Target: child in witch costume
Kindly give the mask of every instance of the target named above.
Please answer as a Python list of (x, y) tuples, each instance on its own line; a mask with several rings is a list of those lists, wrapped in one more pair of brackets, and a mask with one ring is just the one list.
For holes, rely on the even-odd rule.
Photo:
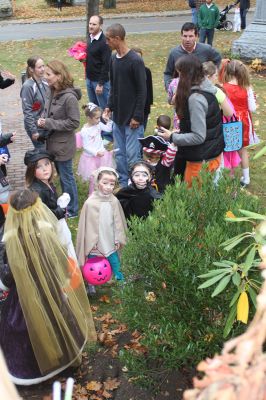
[[(117, 183), (118, 175), (114, 169), (110, 167), (101, 167), (94, 173), (95, 183), (95, 190), (85, 202), (82, 208), (79, 221), (77, 236), (76, 252), (80, 266), (84, 265), (87, 257), (98, 256), (103, 256), (107, 258), (111, 265), (113, 274), (117, 280), (124, 280), (123, 275), (120, 269), (120, 261), (118, 251), (126, 242), (126, 222), (124, 214), (119, 202), (113, 194), (113, 191)], [(89, 294), (95, 293), (95, 289), (89, 285)]]
[(116, 196), (120, 202), (125, 214), (127, 220), (134, 215), (141, 217), (146, 218), (153, 207), (153, 203), (155, 199), (158, 199), (162, 196), (151, 186), (152, 178), (152, 169), (149, 164), (143, 161), (139, 161), (134, 164), (131, 169), (130, 178), (132, 183), (127, 187), (123, 188), (116, 193)]
[(66, 222), (67, 212), (66, 208), (70, 201), (70, 197), (68, 193), (64, 193), (59, 198), (57, 195), (56, 189), (53, 183), (54, 169), (53, 164), (54, 156), (46, 150), (39, 148), (35, 148), (34, 150), (29, 150), (25, 153), (24, 162), (27, 167), (25, 177), (26, 185), (30, 190), (38, 193), (43, 203), (51, 210), (58, 220), (57, 227), (57, 231), (58, 237), (62, 245), (66, 247), (68, 251), (68, 255), (73, 259), (76, 260), (76, 256), (72, 240), (71, 233)]
[[(143, 149), (143, 155), (144, 159), (148, 164), (154, 168), (154, 175), (155, 179), (154, 183), (156, 187), (160, 193), (164, 192), (166, 186), (171, 183), (171, 172), (175, 157), (176, 156), (177, 148), (174, 144), (171, 144), (159, 136), (152, 135), (144, 138), (139, 139), (141, 145)], [(166, 129), (170, 129), (171, 124), (171, 120), (169, 116), (164, 115), (160, 115), (157, 120), (157, 125), (158, 127), (155, 132), (156, 133), (160, 131), (160, 127), (164, 127)]]

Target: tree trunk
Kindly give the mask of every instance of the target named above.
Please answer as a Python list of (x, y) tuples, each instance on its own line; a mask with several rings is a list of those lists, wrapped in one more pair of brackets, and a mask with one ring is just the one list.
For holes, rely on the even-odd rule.
[(89, 21), (91, 16), (94, 15), (99, 15), (99, 0), (86, 0), (86, 9), (87, 17), (86, 32), (86, 36), (88, 39), (89, 25)]

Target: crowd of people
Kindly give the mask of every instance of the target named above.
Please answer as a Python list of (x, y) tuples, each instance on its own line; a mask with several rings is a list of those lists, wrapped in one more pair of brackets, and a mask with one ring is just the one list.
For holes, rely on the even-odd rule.
[[(198, 26), (192, 22), (185, 23), (181, 30), (181, 43), (170, 51), (164, 73), (166, 97), (173, 108), (173, 116), (159, 115), (157, 121), (157, 129), (152, 135), (144, 136), (153, 96), (151, 71), (144, 65), (141, 49), (128, 47), (125, 29), (118, 23), (109, 26), (103, 35), (101, 17), (97, 15), (90, 18), (86, 72), (86, 82), (89, 101), (82, 107), (87, 121), (79, 133), (81, 90), (75, 87), (71, 74), (65, 64), (57, 59), (45, 64), (40, 56), (30, 57), (27, 62), (27, 78), (20, 89), (25, 129), (34, 147), (26, 152), (24, 159), (26, 167), (25, 188), (7, 197), (0, 197), (0, 288), (4, 301), (1, 307), (0, 332), (0, 344), (12, 379), (16, 384), (27, 385), (42, 382), (66, 368), (79, 365), (83, 348), (87, 341), (95, 342), (96, 335), (87, 295), (93, 295), (97, 289), (90, 283), (84, 284), (81, 271), (87, 261), (103, 257), (109, 262), (115, 279), (123, 283), (124, 277), (119, 252), (126, 243), (127, 221), (134, 216), (146, 218), (152, 210), (155, 201), (162, 197), (167, 185), (174, 184), (176, 174), (190, 187), (195, 179), (200, 183), (199, 174), (204, 163), (213, 175), (215, 185), (224, 167), (229, 168), (233, 177), (235, 168), (240, 162), (242, 166), (241, 186), (249, 185), (250, 179), (247, 146), (258, 141), (253, 128), (251, 114), (257, 106), (246, 66), (240, 60), (222, 60), (220, 53), (208, 44), (198, 43)], [(77, 218), (79, 210), (77, 186), (73, 168), (73, 163), (77, 142), (82, 149), (77, 172), (88, 185), (88, 197), (81, 209), (78, 222), (77, 242), (75, 247), (66, 221), (70, 218)], [(242, 122), (241, 147), (226, 154), (222, 124), (232, 120)], [(3, 179), (0, 183), (5, 187), (7, 155), (2, 153), (0, 160)], [(1, 135), (0, 146), (4, 147), (15, 139), (15, 133)], [(62, 195), (58, 197), (54, 183), (54, 167), (59, 175)], [(1, 88), (5, 88), (15, 80), (0, 77)]]

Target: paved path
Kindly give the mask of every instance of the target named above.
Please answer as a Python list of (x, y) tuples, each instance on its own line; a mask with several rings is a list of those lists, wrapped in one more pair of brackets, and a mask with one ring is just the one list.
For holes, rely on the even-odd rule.
[[(0, 22), (1, 32), (0, 41), (19, 40), (26, 40), (46, 38), (79, 37), (85, 36), (86, 25), (86, 21), (84, 17), (78, 18), (71, 18), (63, 20), (37, 21), (39, 20), (25, 21), (7, 20)], [(125, 28), (127, 33), (139, 33), (141, 34), (151, 32), (171, 32), (180, 31), (182, 25), (186, 22), (191, 20), (191, 11), (181, 11), (173, 12), (165, 13), (151, 13), (120, 15), (110, 16), (104, 19), (104, 30), (113, 23), (121, 23)], [(247, 15), (247, 23), (252, 22), (254, 15), (253, 8)], [(234, 16), (232, 14), (228, 16), (229, 20), (233, 21)]]
[(7, 165), (8, 176), (13, 191), (24, 187), (25, 166), (23, 161), (26, 150), (33, 147), (31, 142), (24, 129), (22, 108), (19, 94), (21, 86), (19, 81), (16, 81), (14, 85), (0, 91), (0, 116), (2, 123), (2, 131), (5, 133), (13, 131), (17, 133), (15, 141), (8, 146), (11, 155), (11, 159)]

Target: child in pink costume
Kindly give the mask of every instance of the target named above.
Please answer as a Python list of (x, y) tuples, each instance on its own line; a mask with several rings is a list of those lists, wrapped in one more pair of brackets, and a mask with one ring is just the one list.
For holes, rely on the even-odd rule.
[[(232, 103), (226, 95), (226, 93), (217, 85), (218, 75), (218, 71), (216, 66), (212, 61), (202, 63), (204, 72), (207, 77), (213, 84), (217, 86), (216, 98), (221, 108), (225, 98), (227, 103), (231, 108), (234, 115), (235, 111)], [(228, 152), (223, 152), (223, 167), (229, 169), (232, 176), (234, 176), (234, 169), (241, 163), (241, 159), (237, 151), (232, 151)], [(232, 119), (223, 115), (222, 120), (223, 123), (227, 122)]]
[[(168, 90), (168, 102), (170, 105), (174, 105), (175, 103), (175, 98), (179, 81), (179, 79), (180, 78), (177, 77), (173, 78), (169, 85)], [(179, 119), (175, 111), (174, 110), (173, 124), (173, 128), (178, 131), (180, 130), (179, 127)]]
[(243, 147), (239, 151), (241, 157), (242, 175), (240, 182), (244, 187), (250, 184), (249, 165), (249, 157), (246, 147), (252, 144), (257, 144), (259, 140), (254, 130), (251, 113), (256, 111), (256, 103), (254, 93), (250, 85), (250, 79), (247, 67), (239, 60), (224, 60), (222, 64), (220, 75), (220, 79), (227, 94), (235, 109), (237, 119), (243, 122)]
[[(90, 195), (93, 191), (94, 187), (92, 173), (101, 167), (113, 167), (113, 157), (112, 152), (105, 149), (103, 140), (101, 136), (101, 131), (112, 132), (112, 122), (107, 115), (102, 114), (102, 110), (96, 105), (92, 103), (88, 103), (88, 105), (84, 106), (85, 114), (87, 118), (87, 122), (83, 127), (79, 135), (83, 150), (80, 158), (77, 172), (79, 176), (81, 176), (84, 181), (90, 181), (89, 190)], [(100, 121), (101, 115), (106, 124), (105, 124)]]

